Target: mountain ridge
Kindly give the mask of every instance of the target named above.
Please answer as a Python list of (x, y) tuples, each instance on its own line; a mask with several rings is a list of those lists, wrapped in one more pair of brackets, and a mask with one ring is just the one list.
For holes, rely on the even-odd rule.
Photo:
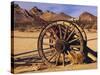
[[(49, 22), (59, 20), (68, 20), (72, 18), (75, 18), (71, 16), (64, 13), (65, 12), (55, 13), (54, 12), (47, 10), (48, 11), (44, 11), (35, 6), (36, 7), (34, 7), (29, 10), (24, 9), (19, 6), (18, 4), (15, 4), (13, 5), (14, 9), (14, 24), (15, 22), (14, 27), (16, 29), (22, 29), (20, 28), (25, 29), (29, 28), (27, 29), (29, 29), (33, 27), (39, 27), (40, 28), (48, 24)], [(79, 25), (81, 22), (85, 28), (89, 28), (90, 27), (91, 28), (95, 28), (96, 30), (97, 26), (97, 17), (90, 13), (85, 11), (86, 12), (81, 13), (79, 17), (79, 23), (80, 21)], [(88, 27), (87, 26), (88, 24)]]

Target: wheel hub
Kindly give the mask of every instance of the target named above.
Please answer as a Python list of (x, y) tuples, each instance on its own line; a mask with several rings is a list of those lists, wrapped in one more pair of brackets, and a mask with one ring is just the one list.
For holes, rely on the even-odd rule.
[(68, 50), (69, 46), (69, 44), (63, 40), (57, 40), (55, 44), (55, 49), (59, 52), (64, 52)]

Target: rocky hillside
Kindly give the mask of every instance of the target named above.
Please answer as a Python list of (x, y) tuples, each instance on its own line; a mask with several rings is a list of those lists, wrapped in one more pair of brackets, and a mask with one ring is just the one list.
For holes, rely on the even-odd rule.
[(83, 12), (79, 17), (80, 24), (81, 22), (83, 25), (83, 27), (88, 28), (98, 29), (97, 28), (97, 17), (88, 12)]
[[(65, 12), (55, 13), (53, 12), (48, 10), (46, 11), (45, 12), (40, 9), (36, 7), (31, 8), (33, 9), (27, 10), (22, 8), (17, 4), (12, 4), (12, 8), (15, 10), (11, 11), (14, 13), (10, 15), (13, 15), (14, 19), (14, 29), (17, 30), (29, 30), (33, 29), (34, 31), (34, 27), (36, 30), (36, 28), (40, 28), (48, 24), (48, 22), (58, 20), (67, 20), (73, 18), (75, 18), (71, 16), (64, 13)], [(97, 29), (97, 17), (87, 12), (83, 12), (79, 17), (79, 22), (78, 20), (79, 25), (80, 25), (85, 28), (92, 28)]]
[(66, 14), (62, 12), (58, 14), (55, 13), (50, 11), (47, 11), (45, 12), (40, 16), (43, 20), (48, 21), (63, 20), (67, 20), (73, 17), (70, 17), (72, 16), (66, 15)]
[(36, 9), (37, 8), (33, 8), (29, 11), (25, 10), (27, 9), (22, 9), (18, 4), (14, 4), (13, 6), (14, 8), (14, 12), (13, 10), (14, 14), (13, 13), (14, 17), (14, 27), (16, 31), (16, 29), (19, 30), (24, 30), (29, 29), (33, 27), (37, 27), (41, 28), (42, 25), (46, 25), (47, 22), (42, 19), (37, 15), (36, 14), (36, 13), (40, 14), (38, 11), (37, 12), (35, 11), (34, 15), (33, 12), (33, 10), (36, 10)]
[(43, 11), (37, 8), (38, 7), (33, 7), (30, 11), (29, 9), (29, 13), (32, 15), (34, 15), (39, 16), (43, 14)]
[(14, 4), (14, 21), (16, 22), (14, 22), (16, 25), (21, 24), (19, 25), (24, 24), (22, 25), (27, 24), (32, 24), (32, 18), (29, 17), (25, 10), (19, 7), (20, 6), (16, 4), (15, 6)]

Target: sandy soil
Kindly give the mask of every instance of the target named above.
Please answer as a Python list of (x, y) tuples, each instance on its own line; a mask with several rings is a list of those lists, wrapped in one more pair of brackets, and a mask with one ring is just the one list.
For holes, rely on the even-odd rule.
[[(11, 39), (14, 39), (14, 55), (25, 52), (28, 52), (33, 50), (37, 50), (37, 44), (38, 36), (40, 32), (21, 32), (15, 31), (14, 34), (14, 38)], [(60, 66), (50, 69), (46, 69), (37, 71), (34, 72), (50, 71), (57, 71), (64, 70), (62, 71), (67, 70), (74, 70), (89, 69), (93, 69), (97, 68), (97, 64), (95, 63), (91, 63), (93, 64), (86, 64), (74, 65), (64, 66), (66, 67)], [(88, 38), (87, 45), (88, 47), (95, 51), (97, 51), (97, 33), (95, 32), (96, 33), (87, 32), (86, 30), (87, 38)], [(19, 67), (18, 67), (14, 69), (15, 71), (15, 73), (25, 72), (28, 71), (26, 72), (30, 71), (33, 71), (32, 66), (27, 68), (27, 69), (24, 68), (28, 66), (21, 66)]]
[[(37, 43), (38, 37), (40, 32), (21, 32), (15, 31), (14, 34), (14, 54), (16, 54), (29, 51), (32, 50), (37, 50)], [(87, 46), (91, 48), (92, 50), (96, 51), (97, 49), (97, 33), (93, 33), (89, 32), (86, 31), (87, 37), (88, 42), (87, 40)]]
[(37, 43), (39, 32), (34, 32), (36, 33), (32, 32), (21, 32), (15, 31), (14, 34), (14, 54), (16, 54), (30, 51), (35, 50), (37, 50)]

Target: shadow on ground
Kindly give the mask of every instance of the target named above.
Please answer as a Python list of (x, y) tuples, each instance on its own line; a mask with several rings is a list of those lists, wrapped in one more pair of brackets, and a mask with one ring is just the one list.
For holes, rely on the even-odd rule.
[[(18, 54), (14, 55), (11, 56), (11, 61), (12, 67), (25, 66), (31, 66), (33, 64), (43, 63), (41, 59), (38, 54), (38, 53), (37, 49), (36, 51), (32, 51)], [(92, 63), (97, 61), (91, 60), (93, 59), (89, 57), (88, 54), (89, 53), (93, 55), (93, 56), (97, 58), (97, 52), (96, 52), (88, 47), (86, 45), (84, 48), (85, 59), (84, 62), (87, 63)], [(34, 52), (32, 53), (37, 52), (37, 54), (26, 55), (28, 54)], [(22, 55), (22, 56), (21, 57), (21, 55)]]

